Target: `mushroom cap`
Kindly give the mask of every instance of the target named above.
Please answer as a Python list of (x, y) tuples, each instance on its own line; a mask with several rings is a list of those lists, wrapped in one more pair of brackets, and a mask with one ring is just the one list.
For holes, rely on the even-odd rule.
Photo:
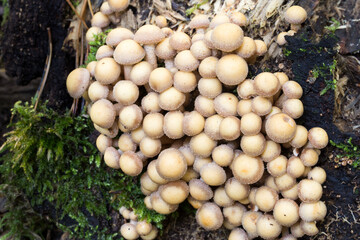
[(149, 176), (152, 181), (158, 184), (165, 184), (169, 181), (161, 177), (158, 173), (156, 169), (156, 160), (154, 160), (149, 163), (147, 168), (147, 172)]
[(300, 158), (305, 166), (308, 167), (310, 167), (316, 165), (318, 161), (319, 157), (317, 153), (314, 149), (308, 148), (304, 148), (301, 153)]
[(94, 128), (99, 132), (102, 134), (106, 135), (107, 137), (114, 138), (117, 136), (119, 129), (115, 120), (113, 124), (110, 128), (103, 128), (99, 126), (94, 123)]
[(199, 63), (198, 59), (196, 59), (190, 50), (184, 50), (180, 52), (179, 51), (174, 60), (174, 62), (175, 66), (181, 71), (190, 72), (194, 71), (198, 68), (199, 64)]
[(308, 203), (302, 202), (300, 205), (299, 212), (300, 218), (305, 221), (309, 222), (314, 221), (321, 221), (325, 218), (327, 211), (327, 209), (325, 203), (321, 201), (316, 201), (318, 202)]
[(190, 48), (190, 50), (194, 57), (200, 60), (202, 60), (210, 56), (211, 56), (211, 49), (208, 48), (206, 44), (203, 40), (199, 40), (195, 42), (194, 42)]
[(230, 116), (225, 118), (221, 121), (219, 131), (221, 138), (226, 139), (224, 140), (231, 141), (235, 140), (240, 137), (241, 131), (240, 132), (241, 127), (241, 122), (239, 118), (232, 116)]
[(264, 136), (260, 133), (259, 133), (255, 135), (246, 135), (241, 137), (240, 144), (241, 148), (244, 153), (249, 156), (254, 157), (258, 156), (262, 154), (265, 148), (265, 145), (266, 141)]
[(140, 235), (141, 239), (146, 240), (152, 240), (156, 238), (158, 234), (158, 229), (154, 226), (153, 226), (151, 231), (150, 233), (146, 235), (141, 235), (141, 237)]
[(140, 178), (140, 183), (142, 188), (143, 188), (149, 192), (150, 192), (150, 194), (158, 189), (159, 186), (160, 185), (152, 181), (147, 172), (145, 172)]
[(136, 151), (137, 145), (138, 144), (134, 143), (132, 139), (130, 134), (128, 133), (123, 133), (119, 138), (117, 144), (118, 142), (118, 147), (122, 152), (131, 151)]
[(110, 7), (108, 2), (103, 2), (100, 8), (100, 10), (103, 14), (108, 15), (112, 14), (114, 12)]
[(97, 81), (95, 81), (89, 86), (88, 91), (88, 95), (91, 101), (94, 102), (95, 102), (100, 99), (104, 99), (107, 98), (108, 94), (109, 94), (109, 90), (108, 86), (104, 85), (103, 85)]
[(248, 66), (245, 60), (239, 56), (235, 54), (230, 54), (223, 56), (218, 62), (216, 66), (216, 74), (219, 80), (223, 83), (231, 86), (240, 84), (240, 83), (246, 79), (248, 72)]
[(319, 127), (314, 127), (309, 130), (308, 135), (309, 142), (316, 148), (319, 149), (321, 149), (327, 146), (328, 142), (328, 136), (325, 130)]
[(240, 228), (233, 228), (229, 236), (228, 240), (249, 240), (247, 233), (242, 229)]
[(246, 184), (243, 184), (234, 177), (232, 177), (227, 180), (225, 184), (225, 190), (228, 196), (233, 199), (233, 200), (238, 201), (245, 199), (249, 195), (250, 191), (250, 186)]
[(209, 27), (211, 28), (209, 29), (213, 29), (217, 26), (225, 23), (230, 23), (230, 18), (225, 14), (219, 14), (215, 15), (211, 21)]
[(134, 34), (129, 30), (125, 28), (121, 27), (119, 27), (112, 29), (107, 35), (106, 40), (106, 44), (110, 46), (115, 47), (121, 42), (124, 40), (128, 39), (132, 39), (134, 38)]
[(186, 171), (185, 175), (180, 179), (185, 181), (188, 182), (192, 181), (190, 180), (196, 179), (200, 176), (198, 172), (193, 169), (192, 167), (188, 167), (187, 172)]
[(282, 84), (282, 89), (285, 96), (290, 99), (299, 99), (302, 97), (303, 91), (303, 90), (299, 83), (298, 83), (294, 81), (288, 81)]
[(106, 15), (101, 12), (98, 12), (94, 14), (91, 20), (91, 23), (92, 27), (96, 27), (103, 28), (107, 27), (110, 23), (110, 21), (107, 15)]
[(115, 169), (119, 169), (120, 168), (119, 163), (120, 154), (119, 153), (114, 147), (107, 147), (104, 153), (104, 161), (106, 164), (108, 166)]
[(217, 143), (207, 135), (206, 134), (202, 132), (202, 133), (192, 137), (190, 141), (190, 146), (192, 151), (196, 156), (203, 157), (208, 157), (210, 156), (212, 151), (215, 147)]
[(147, 45), (153, 45), (158, 43), (164, 39), (165, 37), (164, 33), (161, 30), (158, 26), (152, 25), (144, 25), (138, 29), (134, 36), (134, 39), (137, 43)]
[(201, 168), (205, 165), (212, 162), (212, 159), (209, 157), (206, 158), (196, 157), (193, 164), (193, 169), (198, 172), (200, 173)]
[(204, 28), (208, 28), (210, 24), (210, 22), (207, 15), (201, 14), (196, 14), (192, 19), (189, 24), (189, 26), (191, 29)]
[(193, 112), (186, 112), (184, 116), (183, 123), (183, 132), (188, 136), (194, 136), (202, 132), (204, 128), (205, 124), (205, 120), (203, 116), (196, 111), (191, 111)]
[(164, 134), (163, 128), (164, 124), (164, 116), (160, 113), (150, 113), (146, 115), (143, 120), (143, 129), (147, 136), (148, 136), (154, 139), (157, 139), (163, 136)]
[(275, 72), (274, 74), (278, 79), (280, 83), (281, 87), (282, 86), (288, 81), (289, 81), (289, 79), (287, 75), (283, 72)]
[(245, 15), (243, 13), (239, 12), (232, 12), (230, 19), (231, 22), (240, 26), (240, 27), (248, 25), (247, 24), (247, 19)]
[(89, 72), (92, 77), (94, 77), (96, 64), (97, 64), (97, 61), (91, 61), (91, 62), (87, 64), (86, 68)]
[(242, 99), (249, 99), (256, 96), (256, 93), (254, 87), (254, 81), (249, 79), (247, 79), (238, 85), (237, 90), (238, 96)]
[(119, 162), (121, 170), (126, 174), (130, 176), (136, 176), (140, 174), (143, 168), (143, 163), (142, 161), (136, 153), (132, 151), (125, 151), (121, 156)]
[(103, 134), (101, 134), (97, 137), (96, 141), (96, 145), (99, 151), (104, 154), (104, 153), (107, 148), (112, 146), (112, 139), (109, 137)]
[(216, 114), (212, 116), (207, 118), (205, 121), (205, 125), (204, 130), (205, 134), (214, 140), (219, 140), (221, 139), (220, 132), (220, 126), (221, 122), (223, 119), (224, 118), (219, 115)]
[(225, 23), (219, 25), (215, 27), (212, 33), (211, 38), (213, 46), (218, 49), (225, 52), (231, 52), (239, 48), (241, 45), (243, 41), (244, 36), (243, 31), (238, 25), (231, 23)]
[(128, 223), (126, 223), (121, 226), (120, 231), (121, 235), (126, 239), (133, 240), (137, 239), (139, 236), (139, 235), (136, 230), (136, 226), (134, 224)]
[(102, 32), (102, 29), (98, 27), (91, 27), (87, 30), (86, 35), (86, 39), (87, 43), (91, 42), (95, 40), (95, 36)]
[(106, 57), (112, 57), (113, 55), (114, 50), (109, 46), (108, 45), (104, 45), (100, 47), (99, 47), (96, 53), (96, 59), (99, 60)]
[(239, 116), (243, 117), (245, 114), (253, 112), (252, 111), (252, 100), (250, 99), (241, 99), (238, 103), (237, 108), (237, 112)]
[(301, 227), (301, 226), (300, 222), (295, 223), (293, 226), (291, 226), (290, 230), (292, 235), (295, 237), (299, 238), (303, 236), (304, 236), (305, 233), (304, 232)]
[(211, 56), (202, 60), (198, 68), (199, 74), (204, 78), (215, 78), (216, 76), (216, 67), (218, 60), (219, 59), (213, 56)]
[(308, 179), (314, 180), (320, 183), (321, 184), (323, 184), (326, 180), (326, 173), (324, 169), (320, 167), (314, 167), (308, 174), (308, 176), (307, 174)]
[(277, 93), (280, 88), (281, 88), (280, 83), (278, 79), (273, 73), (268, 72), (264, 72), (257, 75), (254, 80), (254, 88), (256, 92), (259, 96), (268, 97), (270, 97)]
[(148, 83), (150, 75), (153, 70), (153, 69), (152, 65), (149, 62), (143, 61), (134, 65), (130, 73), (130, 80), (134, 83), (139, 86)]
[(111, 84), (117, 81), (119, 78), (121, 72), (121, 68), (119, 64), (112, 58), (108, 57), (104, 58), (103, 58), (97, 62), (95, 69), (95, 74), (94, 74), (97, 81), (104, 85)]
[(278, 177), (283, 175), (286, 173), (287, 163), (288, 161), (286, 157), (282, 155), (280, 155), (267, 163), (267, 169), (270, 174), (274, 177)]
[(291, 189), (295, 184), (296, 186), (296, 179), (295, 179), (288, 174), (286, 173), (278, 177), (275, 177), (275, 181), (276, 185), (280, 191), (285, 191)]
[(220, 208), (214, 203), (213, 203), (208, 202), (204, 204), (197, 210), (196, 214), (196, 218), (197, 222), (199, 225), (207, 230), (214, 230), (218, 229), (222, 226), (223, 222), (223, 216)]
[(217, 97), (218, 95), (222, 93), (222, 85), (220, 81), (216, 78), (201, 78), (198, 83), (197, 87), (201, 95), (213, 99)]
[(233, 205), (223, 208), (223, 213), (225, 220), (231, 224), (232, 225), (236, 227), (241, 225), (241, 222), (243, 214), (246, 212), (246, 207), (245, 207), (241, 204), (236, 202)]
[(199, 179), (191, 179), (189, 183), (189, 191), (191, 196), (195, 199), (201, 201), (206, 201), (210, 200), (213, 196), (213, 192), (210, 186), (206, 184), (206, 183)]
[(204, 117), (209, 117), (215, 114), (214, 102), (213, 99), (211, 99), (201, 95), (198, 95), (195, 100), (194, 106), (196, 111), (199, 113)]
[(307, 142), (308, 137), (308, 133), (307, 129), (303, 126), (301, 125), (297, 125), (296, 128), (295, 134), (292, 140), (289, 142), (292, 147), (296, 148), (300, 148), (304, 146)]
[(268, 212), (272, 211), (275, 205), (279, 198), (278, 194), (277, 193), (274, 189), (271, 188), (266, 186), (261, 186), (263, 187), (258, 188), (255, 193), (255, 197), (254, 199), (256, 203), (256, 206), (258, 206), (260, 210), (264, 212)]
[(291, 117), (286, 114), (282, 113), (277, 113), (268, 118), (265, 125), (266, 133), (269, 138), (275, 142), (280, 143), (284, 143), (288, 142), (294, 137), (296, 129), (296, 124), (294, 120)]
[(179, 204), (184, 201), (188, 197), (189, 193), (189, 187), (186, 183), (186, 182), (182, 180), (180, 180), (176, 181), (170, 182), (164, 185), (160, 186), (159, 191), (160, 196), (161, 196), (164, 201), (170, 204)]
[(161, 59), (165, 59), (165, 60), (174, 58), (176, 54), (177, 53), (175, 49), (174, 50), (170, 44), (170, 39), (168, 38), (166, 38), (157, 44), (157, 45), (155, 49), (155, 53), (157, 57)]
[(173, 78), (171, 72), (167, 69), (162, 67), (154, 69), (150, 74), (149, 79), (149, 84), (152, 90), (153, 89), (155, 91), (160, 93), (170, 88), (173, 84)]
[(160, 15), (155, 17), (155, 22), (158, 27), (161, 28), (167, 27), (167, 20), (164, 16)]
[(289, 158), (287, 165), (287, 173), (294, 178), (298, 178), (302, 176), (305, 170), (305, 166), (304, 165), (299, 157), (298, 157), (293, 156)]
[(299, 207), (296, 202), (290, 199), (289, 199), (284, 198), (277, 201), (273, 210), (273, 215), (276, 221), (283, 226), (289, 227), (295, 224), (299, 219)]
[(298, 99), (288, 99), (283, 102), (283, 106), (282, 111), (286, 114), (287, 114), (294, 119), (300, 118), (303, 114), (304, 110), (303, 103)]
[(183, 155), (178, 149), (173, 148), (170, 148), (163, 150), (159, 155), (158, 159), (156, 163), (156, 169), (160, 176), (165, 179), (175, 181), (173, 180), (178, 180), (183, 177), (186, 172), (187, 168), (187, 163)]
[(261, 237), (264, 239), (273, 239), (279, 236), (281, 232), (282, 228), (282, 226), (275, 220), (273, 216), (268, 214), (265, 214), (259, 218), (256, 223), (256, 228), (259, 235)]
[(310, 236), (314, 236), (319, 233), (319, 231), (316, 225), (316, 222), (311, 222), (301, 221), (300, 224), (301, 228), (306, 235)]
[(159, 105), (161, 109), (168, 111), (173, 111), (178, 109), (182, 106), (185, 101), (185, 94), (179, 91), (175, 88), (173, 87), (171, 87), (166, 90), (160, 93), (159, 98)]
[(191, 39), (186, 33), (182, 32), (175, 32), (175, 33), (171, 35), (169, 40), (170, 42), (171, 47), (177, 51), (181, 51), (190, 49), (191, 45)]
[(145, 56), (145, 50), (135, 41), (131, 39), (127, 39), (120, 42), (115, 49), (114, 54), (114, 58), (116, 62), (122, 65), (131, 65), (140, 62)]
[(228, 207), (234, 204), (234, 203), (233, 199), (232, 199), (227, 195), (224, 187), (219, 187), (214, 191), (214, 195), (213, 199), (216, 204), (221, 207)]
[(264, 172), (264, 165), (262, 161), (258, 158), (251, 157), (245, 154), (241, 154), (233, 160), (232, 167), (233, 176), (243, 184), (251, 184), (255, 183), (260, 180)]
[(211, 186), (219, 186), (225, 183), (226, 179), (226, 175), (225, 170), (214, 162), (210, 162), (212, 163), (205, 164), (200, 170), (200, 175), (203, 181), (207, 184)]
[(264, 116), (269, 114), (271, 112), (272, 108), (272, 104), (270, 100), (268, 98), (260, 96), (257, 96), (253, 98), (251, 103), (252, 111), (258, 115), (260, 116)]
[(141, 221), (139, 221), (136, 225), (136, 231), (137, 231), (139, 235), (146, 235), (150, 233), (152, 229), (153, 228), (151, 223), (149, 223), (145, 220)]
[(140, 150), (145, 156), (150, 158), (154, 157), (159, 154), (159, 153), (161, 150), (161, 141), (158, 139), (153, 139), (149, 137), (145, 136), (141, 141), (139, 145), (140, 149)]
[(108, 0), (109, 5), (112, 10), (113, 8), (113, 11), (118, 12), (125, 10), (128, 6), (130, 1), (128, 0)]
[(173, 77), (174, 83), (174, 87), (178, 90), (184, 93), (187, 93), (193, 91), (197, 86), (197, 80), (195, 74), (191, 72), (187, 72), (179, 71), (175, 73)]
[(169, 214), (176, 211), (178, 207), (178, 205), (169, 204), (162, 199), (159, 192), (157, 191), (155, 192), (154, 192), (150, 195), (151, 201), (152, 206), (155, 211), (161, 214)]
[(131, 104), (135, 103), (139, 96), (139, 90), (137, 86), (132, 81), (126, 80), (122, 80), (117, 82), (115, 86), (113, 88), (113, 95), (116, 101), (120, 103), (125, 106), (131, 105)]
[(90, 110), (90, 117), (93, 122), (99, 126), (103, 128), (111, 128), (115, 120), (115, 109), (113, 105), (109, 100), (105, 99), (101, 99), (92, 104), (92, 106)]
[(149, 92), (147, 95), (142, 98), (141, 103), (142, 110), (146, 112), (147, 113), (151, 113), (160, 112), (161, 110), (160, 106), (159, 105), (159, 94), (155, 92)]
[(293, 24), (300, 24), (304, 22), (305, 21), (307, 17), (307, 13), (304, 8), (303, 8), (299, 6), (292, 6), (286, 10), (285, 15), (285, 19), (288, 23)]
[(217, 96), (214, 100), (214, 107), (216, 112), (223, 117), (233, 116), (237, 115), (237, 109), (238, 99), (234, 94), (230, 93), (221, 93), (221, 94)]
[(213, 161), (217, 163), (220, 166), (225, 167), (230, 165), (233, 159), (234, 155), (234, 150), (229, 146), (225, 144), (223, 144), (214, 148), (214, 149), (212, 152), (212, 157)]
[(259, 219), (263, 214), (261, 212), (253, 211), (248, 211), (244, 213), (242, 219), (242, 226), (245, 230), (247, 233), (249, 238), (252, 239), (257, 237), (258, 235), (257, 231), (256, 224)]
[(269, 162), (271, 161), (280, 155), (281, 151), (281, 145), (273, 141), (269, 140), (267, 140), (265, 144), (265, 147), (263, 152), (260, 157), (265, 162)]
[(166, 136), (172, 139), (179, 139), (184, 136), (183, 128), (183, 124), (184, 114), (180, 111), (170, 111), (172, 112), (167, 112), (164, 117), (164, 122), (163, 129)]
[(120, 111), (119, 116), (119, 122), (125, 129), (129, 130), (133, 130), (139, 127), (141, 123), (143, 118), (143, 114), (139, 106), (135, 104), (131, 104), (133, 105), (126, 106)]
[(87, 69), (83, 68), (77, 68), (70, 73), (67, 78), (66, 83), (67, 90), (70, 96), (75, 99), (80, 98), (87, 89), (89, 87), (90, 81), (90, 73)]
[(298, 195), (300, 199), (304, 202), (314, 202), (319, 201), (322, 195), (323, 191), (321, 184), (313, 180), (308, 179), (304, 179), (300, 181), (298, 185)]
[(252, 56), (256, 53), (256, 46), (255, 42), (252, 38), (248, 37), (244, 37), (243, 40), (242, 44), (235, 50), (236, 54), (243, 58), (248, 58)]

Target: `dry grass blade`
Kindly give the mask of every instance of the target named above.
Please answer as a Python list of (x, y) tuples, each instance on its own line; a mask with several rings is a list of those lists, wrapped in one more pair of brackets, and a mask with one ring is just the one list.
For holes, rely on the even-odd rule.
[(92, 18), (94, 15), (94, 13), (92, 7), (91, 0), (87, 0), (87, 1), (90, 11)]
[(79, 14), (76, 9), (73, 5), (70, 0), (66, 0), (66, 1), (75, 13), (77, 16), (79, 18), (86, 28), (86, 29), (90, 29), (89, 28), (84, 20)]

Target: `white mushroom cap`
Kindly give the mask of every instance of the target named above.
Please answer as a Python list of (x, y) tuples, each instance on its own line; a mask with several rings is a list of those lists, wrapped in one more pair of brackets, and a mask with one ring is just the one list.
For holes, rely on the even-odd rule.
[(105, 85), (115, 83), (119, 78), (121, 71), (120, 65), (112, 58), (108, 57), (104, 58), (103, 58), (97, 62), (95, 69), (95, 76), (96, 80)]
[(299, 219), (299, 207), (296, 202), (290, 199), (288, 199), (284, 198), (277, 201), (273, 210), (273, 214), (276, 221), (283, 226), (285, 226), (289, 227), (295, 224)]
[(159, 192), (157, 191), (150, 195), (151, 201), (152, 206), (155, 211), (161, 214), (169, 214), (176, 211), (178, 207), (178, 205), (175, 205), (169, 204), (162, 199)]
[(107, 147), (104, 153), (104, 160), (107, 166), (112, 167), (110, 168), (118, 169), (120, 168), (119, 161), (120, 155), (118, 151), (113, 147)]
[(197, 210), (196, 217), (197, 222), (199, 225), (207, 230), (214, 230), (218, 229), (222, 226), (223, 222), (223, 216), (220, 208), (214, 203), (212, 203), (208, 202), (204, 204)]
[(256, 205), (257, 206), (258, 206), (261, 211), (268, 212), (272, 211), (275, 205), (279, 198), (277, 192), (273, 189), (269, 187), (265, 186), (261, 186), (263, 187), (258, 188), (255, 193), (255, 198), (254, 198)]
[(219, 187), (214, 191), (214, 195), (213, 199), (216, 204), (221, 207), (228, 207), (234, 204), (234, 200), (232, 199), (227, 195), (224, 187)]
[(128, 7), (130, 1), (128, 0), (108, 0), (109, 5), (111, 9), (116, 12), (120, 12), (124, 10)]
[(93, 122), (99, 126), (103, 128), (111, 128), (115, 120), (115, 109), (113, 105), (109, 100), (105, 99), (101, 99), (92, 104), (92, 106), (90, 112), (90, 117)]
[(244, 230), (240, 228), (234, 228), (231, 232), (229, 236), (228, 240), (249, 240), (248, 236)]
[(239, 56), (234, 54), (229, 54), (224, 56), (217, 62), (216, 69), (216, 74), (219, 80), (223, 83), (227, 85), (231, 85), (231, 86), (240, 84), (240, 83), (246, 79), (248, 72), (248, 66), (245, 60)]
[(307, 176), (308, 178), (309, 179), (314, 180), (321, 184), (323, 184), (325, 182), (326, 178), (326, 173), (324, 169), (320, 167), (313, 167), (315, 168), (311, 169)]
[(239, 201), (248, 197), (249, 193), (250, 193), (250, 189), (249, 185), (243, 184), (235, 178), (233, 177), (231, 178), (230, 178), (226, 181), (225, 188), (227, 195), (234, 200)]
[(256, 228), (259, 235), (261, 237), (264, 239), (273, 239), (279, 236), (281, 232), (282, 228), (280, 224), (276, 221), (272, 215), (265, 214), (258, 219), (256, 223)]
[(70, 96), (74, 98), (80, 98), (88, 87), (90, 83), (90, 73), (87, 69), (83, 68), (78, 68), (74, 70), (68, 75), (66, 82), (67, 89)]
[(110, 46), (115, 47), (122, 41), (128, 39), (132, 39), (134, 38), (134, 34), (129, 30), (125, 28), (119, 27), (113, 29), (107, 34), (106, 43), (106, 44)]
[(325, 130), (319, 127), (315, 127), (311, 129), (310, 129), (308, 133), (308, 137), (309, 141), (315, 148), (320, 149), (325, 148), (328, 143), (328, 136)]
[(217, 143), (207, 135), (206, 134), (202, 132), (202, 133), (192, 137), (190, 141), (190, 146), (192, 151), (196, 156), (203, 157), (208, 157), (210, 156), (212, 151), (216, 146)]
[(241, 45), (243, 41), (244, 35), (242, 30), (238, 25), (231, 23), (225, 23), (219, 25), (215, 27), (212, 33), (211, 38), (213, 46), (218, 49), (225, 52), (231, 52), (239, 48)]
[(224, 207), (223, 209), (223, 213), (225, 220), (229, 222), (232, 225), (236, 227), (241, 225), (241, 222), (243, 214), (246, 212), (246, 207), (245, 207), (241, 204), (236, 202), (232, 205), (228, 207)]
[(248, 211), (244, 213), (242, 219), (242, 226), (245, 230), (247, 233), (249, 238), (252, 239), (257, 237), (258, 236), (256, 224), (259, 219), (263, 214), (260, 212), (252, 211)]
[(164, 185), (160, 186), (159, 191), (160, 196), (161, 196), (164, 201), (170, 204), (179, 204), (185, 200), (188, 197), (189, 193), (189, 187), (185, 181), (179, 180), (177, 181), (170, 182)]
[(225, 170), (214, 162), (210, 162), (212, 163), (205, 164), (200, 170), (200, 175), (203, 181), (207, 184), (211, 186), (219, 186), (225, 183), (226, 179), (226, 174)]
[(319, 201), (321, 197), (323, 192), (321, 184), (313, 180), (308, 179), (304, 179), (300, 181), (298, 185), (298, 194), (300, 199), (304, 202), (314, 202)]
[(246, 155), (247, 154), (242, 154), (233, 160), (232, 167), (232, 171), (234, 175), (234, 177), (238, 180), (243, 184), (251, 184), (255, 183), (259, 180), (260, 180), (264, 172), (264, 165), (262, 161), (258, 158), (251, 157)]
[(136, 226), (134, 224), (128, 223), (126, 223), (121, 226), (120, 232), (123, 237), (128, 240), (134, 240), (138, 238), (139, 236), (139, 235), (136, 230)]
[(169, 180), (177, 180), (183, 177), (186, 172), (187, 168), (187, 163), (183, 155), (178, 149), (173, 148), (170, 148), (163, 150), (160, 154), (157, 161), (156, 166), (157, 171), (162, 178)]

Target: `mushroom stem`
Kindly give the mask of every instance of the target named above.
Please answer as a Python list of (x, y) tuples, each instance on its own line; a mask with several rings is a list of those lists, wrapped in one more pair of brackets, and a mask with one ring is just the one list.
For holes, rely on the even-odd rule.
[(130, 73), (132, 69), (133, 66), (131, 65), (124, 65), (124, 76), (125, 80), (130, 80)]
[(145, 56), (146, 61), (150, 63), (153, 67), (154, 69), (157, 68), (157, 59), (155, 53), (155, 45), (144, 45), (144, 49), (146, 53), (146, 58)]
[(166, 69), (170, 70), (171, 68), (175, 67), (173, 59), (168, 59), (164, 61), (165, 63), (165, 65)]
[(296, 32), (301, 28), (301, 24), (291, 24), (291, 30), (294, 30)]

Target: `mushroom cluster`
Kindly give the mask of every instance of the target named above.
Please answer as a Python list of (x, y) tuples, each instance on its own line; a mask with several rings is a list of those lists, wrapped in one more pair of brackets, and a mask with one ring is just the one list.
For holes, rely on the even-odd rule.
[[(322, 168), (316, 167), (321, 151), (328, 143), (327, 133), (321, 128), (315, 127), (309, 130), (295, 122), (305, 112), (300, 99), (303, 93), (301, 86), (282, 72), (263, 72), (250, 79), (248, 75), (248, 65), (267, 52), (267, 46), (263, 41), (245, 36), (242, 27), (246, 28), (247, 20), (243, 13), (235, 12), (229, 15), (219, 13), (210, 21), (207, 15), (196, 15), (185, 28), (174, 30), (168, 28), (165, 17), (158, 16), (155, 21), (156, 25), (144, 25), (134, 33), (127, 29), (120, 27), (113, 29), (107, 34), (106, 45), (99, 48), (96, 55), (97, 61), (90, 62), (86, 68), (75, 69), (68, 77), (67, 85), (70, 95), (75, 98), (83, 96), (89, 101), (88, 109), (90, 117), (100, 134), (95, 142), (108, 167), (120, 170), (129, 176), (139, 176), (145, 204), (150, 209), (162, 214), (169, 214), (177, 210), (180, 203), (187, 201), (197, 210), (196, 219), (199, 225), (207, 230), (215, 230), (223, 226), (232, 230), (229, 239), (252, 239), (258, 237), (265, 239), (274, 239), (283, 234), (281, 239), (294, 239), (307, 235), (313, 236), (319, 232), (315, 224), (326, 216), (326, 205), (320, 200), (326, 175)], [(156, 237), (156, 231), (138, 232), (139, 222), (131, 221), (121, 227), (121, 233), (125, 239), (153, 239), (146, 234)], [(105, 10), (111, 6), (110, 1), (103, 3), (101, 14), (106, 15)], [(122, 216), (127, 217), (129, 210), (121, 209)], [(91, 38), (93, 30), (89, 29), (87, 36)]]

